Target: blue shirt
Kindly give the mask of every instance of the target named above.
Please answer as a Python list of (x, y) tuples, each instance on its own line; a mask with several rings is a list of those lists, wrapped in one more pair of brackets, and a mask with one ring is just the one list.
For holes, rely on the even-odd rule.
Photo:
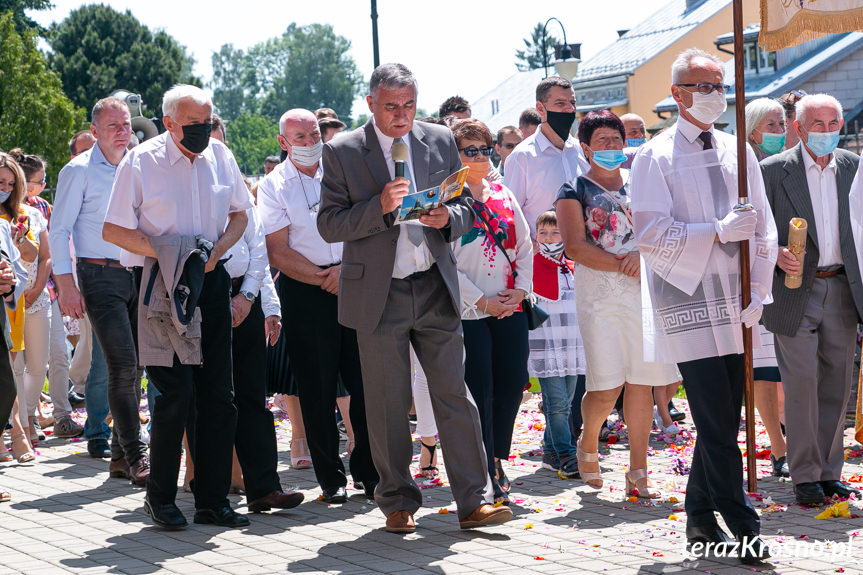
[(77, 257), (120, 259), (120, 247), (102, 240), (102, 229), (117, 166), (110, 164), (101, 151), (98, 143), (89, 150), (74, 158), (60, 171), (49, 233), (53, 274), (57, 275), (72, 273), (72, 262), (69, 241), (71, 235)]

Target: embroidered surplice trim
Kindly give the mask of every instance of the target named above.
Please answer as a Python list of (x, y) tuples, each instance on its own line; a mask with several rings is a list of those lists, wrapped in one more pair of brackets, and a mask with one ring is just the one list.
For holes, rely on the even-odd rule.
[(651, 249), (649, 265), (660, 277), (667, 277), (670, 272), (675, 266), (680, 257), (683, 252), (683, 246), (686, 241), (686, 225), (680, 222), (676, 222), (670, 225), (662, 237), (662, 244)]
[(688, 302), (655, 309), (655, 322), (658, 330), (667, 335), (673, 335), (690, 331), (732, 324), (732, 322), (739, 322), (739, 317), (733, 317), (729, 310), (735, 309), (726, 298), (719, 298), (706, 301)]

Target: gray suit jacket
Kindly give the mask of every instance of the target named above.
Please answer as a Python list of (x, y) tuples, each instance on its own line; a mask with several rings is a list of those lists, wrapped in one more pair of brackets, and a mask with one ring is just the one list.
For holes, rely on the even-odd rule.
[[(393, 213), (382, 214), (380, 197), (383, 187), (391, 180), (386, 162), (371, 120), (365, 126), (330, 141), (324, 146), (321, 203), (317, 224), (322, 237), (329, 242), (345, 242), (339, 284), (339, 322), (361, 332), (372, 332), (379, 324), (389, 292), (399, 233)], [(437, 185), (462, 166), (455, 141), (449, 128), (415, 121), (410, 136), (410, 146), (417, 189), (422, 190)], [(461, 315), (456, 260), (449, 243), (467, 232), (473, 225), (475, 217), (468, 197), (464, 196), (447, 204), (450, 214), (449, 225), (441, 230), (424, 227), (425, 241), (447, 286), (455, 315)]]
[[(793, 148), (765, 159), (760, 164), (765, 184), (767, 196), (777, 225), (779, 246), (788, 246), (788, 224), (792, 217), (801, 217), (807, 221), (808, 227), (802, 286), (796, 289), (789, 289), (784, 286), (785, 274), (777, 265), (774, 270), (773, 287), (774, 303), (764, 307), (763, 322), (766, 328), (774, 333), (793, 337), (800, 326), (814, 279), (819, 257), (817, 229), (804, 164), (802, 143)], [(849, 191), (857, 170), (859, 158), (856, 154), (842, 149), (834, 151), (837, 167), (838, 215), (841, 252), (846, 274), (852, 293), (858, 317), (863, 316), (863, 289), (849, 217)]]

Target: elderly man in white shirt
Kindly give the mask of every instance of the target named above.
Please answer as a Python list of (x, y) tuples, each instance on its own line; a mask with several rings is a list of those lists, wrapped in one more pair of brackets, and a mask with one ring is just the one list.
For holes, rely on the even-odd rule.
[(208, 95), (195, 86), (179, 85), (166, 92), (163, 99), (164, 122), (167, 132), (132, 149), (118, 167), (103, 227), (103, 239), (123, 248), (120, 258), (124, 266), (143, 266), (145, 257), (157, 258), (149, 238), (170, 235), (204, 238), (213, 243), (200, 296), (202, 365), (182, 365), (175, 354), (172, 367), (146, 366), (150, 382), (160, 391), (153, 410), (151, 444), (151, 469), (144, 508), (157, 525), (170, 529), (185, 528), (187, 521), (175, 503), (183, 430), (193, 409), (197, 410), (195, 434), (202, 441), (190, 443), (198, 472), (193, 487), (195, 498), (195, 522), (234, 527), (249, 525), (247, 518), (232, 511), (227, 498), (237, 415), (232, 399), (230, 275), (218, 261), (242, 235), (248, 222), (246, 211), (252, 206), (251, 197), (230, 151), (220, 142), (210, 139), (212, 104)]
[[(754, 154), (747, 146), (747, 177), (751, 210), (734, 210), (738, 202), (736, 138), (712, 127), (726, 107), (721, 61), (715, 55), (693, 48), (682, 53), (673, 63), (671, 92), (678, 105), (680, 115), (676, 125), (644, 145), (635, 157), (631, 177), (633, 219), (639, 250), (647, 265), (642, 267), (643, 305), (645, 309), (645, 360), (678, 363), (698, 434), (686, 492), (687, 538), (691, 553), (701, 555), (707, 545), (729, 540), (714, 518), (717, 510), (740, 543), (740, 560), (754, 564), (769, 555), (759, 536), (761, 521), (742, 488), (743, 464), (737, 441), (744, 386), (744, 367), (741, 323), (756, 327), (764, 304), (771, 302), (771, 284), (776, 254), (776, 231)], [(743, 240), (750, 240), (752, 304), (741, 311), (739, 244)]]
[(320, 131), (314, 114), (307, 110), (295, 109), (285, 112), (280, 120), (279, 144), (288, 154), (288, 159), (275, 168), (258, 186), (259, 205), (270, 261), (283, 275), (280, 286), (292, 372), (296, 380), (312, 463), (325, 501), (329, 503), (344, 503), (347, 499), (345, 470), (339, 454), (339, 437), (334, 414), (339, 376), (350, 394), (350, 419), (354, 429), (355, 443), (350, 455), (350, 468), (355, 485), (361, 485), (370, 498), (379, 479), (372, 460), (368, 437), (359, 353), (355, 331), (338, 323), (338, 284), (342, 252), (342, 242), (326, 243), (318, 230), (316, 220), (320, 202), (322, 170), (320, 159), (322, 148)]
[(506, 182), (519, 204), (530, 227), (532, 237), (536, 234), (536, 219), (546, 211), (552, 209), (561, 186), (590, 169), (578, 140), (569, 133), (575, 120), (576, 100), (571, 83), (564, 78), (553, 76), (540, 81), (536, 89), (536, 108), (542, 119), (539, 129), (519, 143), (507, 158)]

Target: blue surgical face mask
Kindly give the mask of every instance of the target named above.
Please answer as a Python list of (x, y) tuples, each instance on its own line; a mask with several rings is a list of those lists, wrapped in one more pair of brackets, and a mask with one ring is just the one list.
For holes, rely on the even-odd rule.
[(593, 152), (592, 161), (599, 167), (605, 170), (611, 171), (616, 169), (627, 160), (627, 156), (620, 150), (598, 150)]
[(1, 192), (0, 193), (0, 204), (4, 203), (8, 200), (11, 195), (11, 191), (3, 191)]
[(780, 134), (767, 132), (762, 132), (762, 142), (759, 146), (763, 152), (769, 155), (773, 155), (781, 151), (785, 145), (786, 135), (784, 132)]
[(632, 138), (626, 139), (625, 144), (626, 147), (633, 147), (631, 148), (639, 147), (647, 142), (647, 138), (641, 137), (643, 138)]
[(818, 157), (822, 157), (830, 154), (837, 148), (839, 141), (839, 130), (832, 132), (809, 132), (808, 141), (804, 144)]

